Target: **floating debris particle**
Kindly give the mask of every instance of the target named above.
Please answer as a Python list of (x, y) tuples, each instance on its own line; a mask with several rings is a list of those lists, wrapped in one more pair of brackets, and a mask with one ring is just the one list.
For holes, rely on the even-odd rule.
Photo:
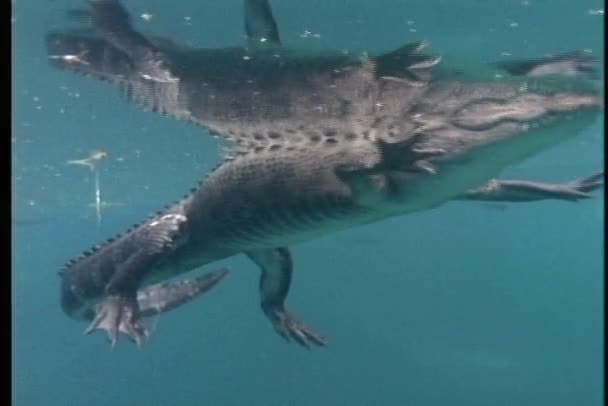
[(93, 170), (96, 168), (97, 164), (103, 160), (107, 159), (109, 155), (106, 151), (100, 150), (96, 150), (91, 153), (87, 158), (82, 159), (70, 160), (66, 163), (72, 165), (77, 165), (86, 166)]

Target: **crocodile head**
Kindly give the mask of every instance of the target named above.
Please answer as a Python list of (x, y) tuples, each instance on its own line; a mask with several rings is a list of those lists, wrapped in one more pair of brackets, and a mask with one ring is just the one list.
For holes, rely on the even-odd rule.
[[(398, 142), (385, 141), (382, 146), (385, 165), (389, 170), (389, 182), (380, 182), (383, 186), (390, 184), (393, 195), (401, 206), (405, 201), (409, 209), (419, 209), (442, 203), (465, 190), (482, 184), (506, 168), (574, 136), (595, 121), (601, 113), (603, 101), (600, 92), (591, 81), (559, 76), (512, 78), (501, 80), (460, 80), (438, 77), (429, 83), (415, 100), (408, 100), (405, 105), (396, 90), (389, 90), (381, 103), (394, 111), (388, 122), (394, 127), (398, 124), (402, 133), (410, 134)], [(389, 106), (402, 104), (397, 109)]]

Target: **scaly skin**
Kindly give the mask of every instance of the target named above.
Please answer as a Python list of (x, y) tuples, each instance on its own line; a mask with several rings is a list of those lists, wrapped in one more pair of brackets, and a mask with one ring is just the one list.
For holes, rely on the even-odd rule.
[[(203, 126), (227, 143), (228, 157), (191, 195), (110, 242), (68, 264), (62, 278), (62, 308), (72, 316), (94, 319), (88, 330), (107, 329), (113, 344), (120, 330), (139, 344), (148, 334), (140, 320), (152, 306), (139, 299), (146, 286), (242, 252), (251, 258), (262, 270), (260, 282), (261, 307), (279, 334), (304, 346), (325, 344), (324, 338), (292, 316), (285, 308), (293, 267), (287, 246), (322, 235), (394, 216), (435, 208), (451, 200), (535, 201), (548, 198), (574, 200), (589, 197), (588, 192), (603, 184), (603, 173), (580, 181), (556, 186), (537, 182), (492, 180), (500, 171), (577, 134), (601, 113), (601, 96), (589, 79), (590, 60), (575, 53), (545, 59), (498, 64), (503, 74), (499, 80), (491, 65), (467, 72), (423, 53), (424, 43), (410, 44), (378, 56), (312, 55), (283, 49), (267, 1), (247, 0), (246, 28), (250, 41), (249, 48), (190, 50), (176, 47), (163, 40), (146, 38), (132, 29), (126, 10), (115, 0), (92, 0), (90, 17), (100, 37), (89, 37), (68, 33), (50, 33), (46, 39), (53, 64), (116, 84), (144, 108)], [(166, 310), (189, 301), (187, 288), (176, 287), (168, 297)], [(215, 285), (223, 273), (211, 278)], [(254, 46), (265, 38), (264, 46)]]

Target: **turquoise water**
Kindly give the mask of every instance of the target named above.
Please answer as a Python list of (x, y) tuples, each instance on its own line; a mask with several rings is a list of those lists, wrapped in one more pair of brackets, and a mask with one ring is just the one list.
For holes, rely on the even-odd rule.
[[(547, 202), (493, 206), (455, 201), (438, 209), (358, 228), (292, 247), (296, 268), (288, 305), (294, 313), (328, 337), (329, 348), (307, 351), (279, 339), (258, 308), (257, 268), (241, 256), (222, 261), (234, 270), (222, 284), (196, 302), (155, 319), (152, 338), (140, 351), (123, 337), (113, 352), (102, 333), (83, 337), (84, 324), (69, 319), (59, 310), (59, 270), (64, 262), (101, 239), (109, 237), (184, 194), (218, 161), (217, 145), (196, 127), (141, 111), (122, 100), (111, 86), (52, 69), (47, 63), (43, 37), (48, 30), (65, 28), (64, 9), (84, 5), (82, 1), (15, 2), (14, 7), (14, 102), (13, 125), (14, 235), (13, 252), (14, 304), (14, 405), (351, 405), (600, 405), (603, 393), (603, 190), (594, 199), (578, 203)], [(499, 58), (506, 53), (516, 57), (530, 57), (545, 53), (589, 49), (603, 60), (603, 4), (600, 0), (459, 1), (307, 1), (285, 0), (272, 2), (285, 44), (298, 48), (385, 51), (412, 40), (429, 39), (435, 52), (458, 53), (485, 61)], [(125, 2), (136, 17), (146, 12), (155, 15), (151, 21), (136, 20), (142, 31), (166, 35), (197, 47), (222, 47), (243, 43), (241, 0), (164, 2), (139, 0)], [(502, 177), (558, 181), (585, 176), (603, 167), (603, 118), (579, 136), (506, 171)], [(85, 157), (93, 149), (105, 149), (111, 156), (101, 164), (100, 189), (103, 199), (116, 205), (104, 209), (99, 227), (92, 204), (95, 198), (94, 180), (87, 168), (65, 165), (67, 160)]]

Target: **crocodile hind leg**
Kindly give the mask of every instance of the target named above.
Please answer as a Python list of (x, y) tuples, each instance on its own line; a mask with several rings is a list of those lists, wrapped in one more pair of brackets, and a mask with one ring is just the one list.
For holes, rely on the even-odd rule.
[(127, 11), (118, 0), (89, 0), (93, 26), (101, 33), (105, 40), (128, 56), (131, 62), (136, 68), (139, 74), (145, 79), (157, 82), (174, 82), (179, 80), (171, 74), (171, 62), (168, 57), (150, 41), (133, 28)]
[(456, 200), (469, 200), (502, 202), (527, 202), (551, 199), (558, 200), (576, 201), (593, 197), (588, 193), (603, 186), (604, 182), (604, 173), (600, 172), (588, 177), (564, 183), (546, 183), (533, 181), (519, 180), (493, 180), (478, 188), (473, 189), (456, 198)]
[(249, 43), (254, 46), (258, 46), (264, 43), (275, 46), (280, 46), (281, 42), (278, 28), (272, 13), (271, 7), (268, 0), (244, 0), (245, 29)]
[(326, 340), (307, 326), (293, 317), (283, 306), (290, 287), (293, 266), (289, 250), (284, 247), (280, 248), (250, 251), (246, 253), (262, 270), (260, 281), (261, 307), (265, 314), (272, 323), (277, 333), (288, 341), (292, 340), (309, 349), (311, 344), (326, 346)]
[(141, 317), (137, 299), (137, 288), (139, 284), (139, 275), (143, 275), (143, 271), (151, 266), (150, 256), (144, 249), (130, 256), (124, 263), (117, 266), (116, 275), (106, 289), (106, 296), (95, 308), (95, 315), (91, 323), (85, 331), (87, 335), (98, 329), (107, 331), (109, 340), (113, 348), (116, 344), (119, 331), (125, 334), (133, 340), (139, 347), (148, 336), (148, 331), (141, 321)]
[(117, 331), (124, 333), (133, 341), (140, 346), (144, 338), (148, 337), (148, 332), (141, 322), (135, 317), (138, 313), (140, 317), (149, 317), (168, 312), (194, 300), (212, 288), (230, 272), (225, 268), (190, 279), (173, 282), (163, 282), (143, 288), (137, 291), (137, 306), (130, 302), (128, 297), (123, 297), (119, 295), (110, 296), (98, 306), (96, 315), (92, 318), (94, 321), (85, 332), (89, 333), (98, 328), (109, 331), (111, 343), (115, 344)]
[(98, 329), (106, 330), (112, 347), (116, 345), (119, 331), (125, 334), (140, 347), (149, 334), (148, 330), (141, 321), (136, 299), (131, 295), (126, 295), (114, 294), (106, 297), (95, 309), (96, 314), (89, 327), (85, 330), (85, 334), (89, 334)]
[(110, 245), (107, 249), (113, 251), (114, 258), (104, 266), (115, 266), (113, 275), (105, 287), (104, 298), (94, 309), (95, 315), (85, 334), (90, 334), (98, 329), (107, 331), (112, 348), (116, 344), (119, 332), (124, 333), (139, 346), (149, 335), (148, 331), (142, 323), (137, 294), (142, 281), (158, 263), (168, 256), (188, 238), (188, 232), (185, 225), (187, 218), (179, 213), (168, 213), (151, 219), (138, 227), (120, 241), (120, 245), (114, 248)]
[(137, 291), (135, 304), (131, 295), (111, 295), (98, 305), (93, 321), (84, 333), (90, 334), (94, 329), (103, 329), (107, 331), (113, 347), (117, 340), (117, 331), (125, 334), (139, 346), (149, 334), (147, 330), (138, 317), (148, 317), (167, 312), (192, 301), (212, 288), (227, 275), (228, 269), (222, 269), (195, 278), (176, 282), (165, 282), (152, 285)]

